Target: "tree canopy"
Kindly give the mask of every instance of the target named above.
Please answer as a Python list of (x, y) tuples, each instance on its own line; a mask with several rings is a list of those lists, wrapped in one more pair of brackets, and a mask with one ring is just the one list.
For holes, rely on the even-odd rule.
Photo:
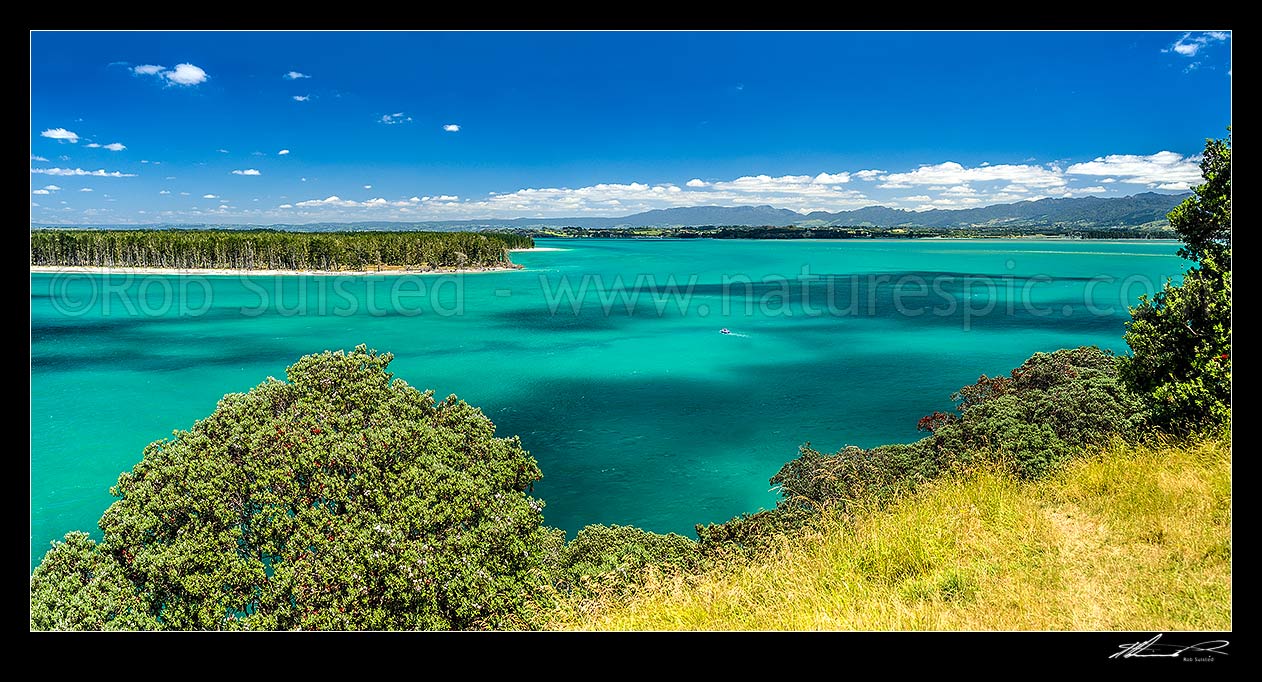
[(1195, 263), (1178, 286), (1169, 281), (1152, 297), (1143, 296), (1133, 309), (1125, 338), (1133, 353), (1121, 359), (1121, 374), (1130, 388), (1148, 401), (1153, 423), (1156, 428), (1180, 434), (1217, 427), (1230, 419), (1231, 385), (1231, 152), (1229, 139), (1206, 141), (1201, 167), (1205, 182), (1194, 189), (1194, 195), (1172, 210), (1168, 218), (1185, 243), (1179, 253)]
[(241, 230), (81, 230), (41, 229), (31, 231), (31, 265), (66, 266), (323, 270), (368, 270), (379, 266), (418, 269), (464, 266), (479, 267), (511, 265), (507, 250), (534, 246), (531, 237), (505, 233), (397, 231), (331, 232), (289, 232), (263, 229)]
[(542, 503), (527, 494), (542, 474), (516, 438), (495, 438), (493, 424), (479, 410), (452, 396), (439, 403), (386, 371), (392, 356), (358, 347), (353, 351), (307, 355), (287, 369), (287, 382), (270, 379), (245, 393), (226, 395), (211, 415), (171, 438), (151, 443), (131, 472), (122, 474), (111, 492), (118, 497), (99, 521), (105, 538), (100, 545), (75, 532), (50, 550), (31, 578), (33, 629), (456, 629), (505, 626), (517, 622), (535, 590), (548, 582), (544, 552), (551, 538), (542, 525)]
[(1200, 165), (1205, 182), (1193, 189), (1194, 194), (1169, 212), (1168, 220), (1184, 244), (1179, 255), (1199, 263), (1212, 259), (1222, 270), (1231, 271), (1231, 138), (1206, 140)]

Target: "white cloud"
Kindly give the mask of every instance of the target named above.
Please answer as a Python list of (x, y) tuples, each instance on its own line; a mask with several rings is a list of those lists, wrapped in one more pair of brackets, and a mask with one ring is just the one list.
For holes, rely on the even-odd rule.
[[(406, 194), (390, 197), (369, 195), (375, 186), (364, 183), (359, 191), (344, 187), (337, 195), (325, 190), (326, 197), (283, 195), (273, 197), (285, 204), (233, 203), (216, 195), (207, 195), (200, 208), (177, 209), (172, 216), (214, 215), (216, 220), (232, 218), (253, 222), (302, 222), (352, 220), (398, 220), (404, 215), (413, 220), (545, 217), (622, 216), (653, 209), (706, 205), (733, 206), (771, 206), (805, 213), (816, 210), (835, 211), (874, 205), (896, 206), (913, 210), (956, 209), (1065, 196), (1107, 196), (1119, 194), (1106, 179), (1134, 182), (1153, 179), (1152, 169), (1172, 167), (1164, 152), (1147, 157), (1110, 156), (1064, 168), (1068, 161), (1045, 165), (1007, 164), (968, 167), (952, 162), (925, 165), (898, 173), (883, 171), (818, 171), (796, 175), (753, 174), (724, 179), (681, 178), (677, 181), (601, 183), (580, 186), (529, 187), (465, 198), (452, 194)], [(1175, 175), (1174, 180), (1149, 183), (1149, 187), (1165, 190), (1185, 188), (1187, 181)], [(854, 188), (858, 179), (866, 179), (873, 196)], [(1107, 176), (1087, 173), (1101, 163), (1107, 166)], [(914, 187), (912, 192), (885, 192), (889, 187)], [(341, 198), (341, 194), (365, 197), (361, 199)], [(1136, 172), (1137, 159), (1144, 173)]]
[(442, 129), (447, 132), (457, 132), (461, 130), (461, 126), (457, 124), (447, 124), (443, 125)]
[(126, 146), (118, 142), (107, 144), (103, 147), (108, 150), (117, 152), (126, 149)]
[(204, 82), (209, 79), (209, 75), (201, 68), (190, 63), (181, 63), (170, 69), (159, 65), (147, 64), (134, 67), (131, 71), (138, 75), (153, 76), (161, 79), (170, 84), (185, 86), (193, 86)]
[(84, 146), (87, 148), (100, 148), (102, 145), (94, 142), (93, 143), (89, 143)]
[(917, 206), (914, 210), (920, 211), (934, 209), (954, 209), (974, 207), (983, 203), (983, 199), (976, 197), (961, 197), (959, 198), (941, 198), (933, 200), (928, 203)]
[[(488, 217), (622, 215), (651, 209), (698, 205), (770, 205), (805, 212), (812, 210), (838, 210), (877, 203), (860, 192), (843, 188), (850, 174), (825, 172), (812, 175), (754, 175), (710, 182), (699, 180), (679, 186), (672, 183), (603, 183), (575, 188), (558, 187), (521, 189), (513, 192), (489, 193), (483, 198), (465, 199), (449, 194), (417, 196), (398, 200), (376, 197), (363, 201), (345, 199), (337, 195), (294, 202), (292, 206), (308, 219), (388, 215), (374, 211), (387, 210), (396, 216), (401, 208), (411, 208), (438, 217)], [(346, 213), (344, 209), (356, 209), (355, 213)]]
[(1162, 51), (1167, 52), (1171, 51), (1186, 57), (1194, 57), (1204, 47), (1214, 41), (1226, 41), (1229, 37), (1229, 33), (1218, 31), (1211, 31), (1194, 35), (1190, 32), (1185, 34), (1168, 48)]
[(80, 192), (94, 192), (93, 188), (84, 187), (84, 188), (79, 189)]
[(45, 189), (37, 189), (32, 191), (32, 194), (39, 195), (46, 195), (50, 194), (50, 191)]
[(296, 206), (303, 207), (333, 206), (348, 207), (357, 207), (362, 205), (360, 203), (352, 200), (343, 200), (339, 197), (334, 195), (321, 200), (310, 200), (297, 202)]
[(1104, 178), (1100, 180), (1099, 181), (1099, 182), (1104, 183), (1115, 183), (1117, 182), (1116, 178), (1108, 177), (1110, 178)]
[(1070, 165), (1064, 172), (1070, 175), (1107, 176), (1123, 183), (1140, 184), (1165, 190), (1186, 189), (1201, 182), (1200, 160), (1195, 157), (1184, 157), (1172, 151), (1162, 151), (1148, 156), (1127, 154), (1099, 157), (1089, 162)]
[(41, 134), (41, 136), (48, 138), (75, 143), (79, 142), (79, 135), (64, 128), (59, 127), (44, 130)]
[(378, 122), (388, 125), (393, 125), (412, 121), (412, 117), (408, 116), (405, 117), (404, 112), (395, 112), (397, 113), (386, 114), (381, 117)]
[(250, 168), (248, 169), (240, 169), (232, 170), (231, 173), (235, 175), (252, 176), (260, 176), (261, 172), (256, 169)]
[(107, 177), (136, 177), (136, 174), (124, 173), (117, 171), (107, 171), (100, 169), (94, 171), (90, 171), (79, 168), (72, 169), (55, 167), (53, 168), (30, 169), (30, 173), (35, 174), (42, 174), (58, 176), (84, 176)]
[(290, 150), (286, 149), (282, 149), (277, 152), (278, 155), (286, 155), (290, 154)]
[(820, 184), (831, 185), (848, 183), (850, 180), (850, 175), (847, 173), (842, 173), (832, 174), (821, 172), (813, 179), (813, 183)]
[(43, 187), (44, 190), (53, 191), (58, 191), (62, 189), (61, 187), (54, 184), (50, 184)]
[(295, 101), (301, 102), (305, 102), (310, 100), (310, 95), (295, 95), (291, 97)]
[(160, 190), (159, 193), (161, 195), (168, 195), (172, 193), (168, 190)]
[(218, 197), (217, 195), (211, 194), (206, 194), (201, 197), (204, 199), (217, 199)]
[(32, 154), (31, 153), (30, 158), (31, 161), (47, 162), (49, 159), (39, 156)]
[(226, 154), (230, 153), (229, 150), (222, 148), (215, 150), (220, 153)]
[(305, 79), (311, 78), (311, 76), (300, 72), (294, 71), (290, 71), (283, 75), (283, 78), (290, 80)]
[(996, 182), (1001, 181), (1033, 187), (1062, 187), (1067, 183), (1059, 171), (1038, 166), (1005, 164), (967, 168), (956, 162), (947, 161), (936, 165), (923, 165), (911, 172), (887, 174), (884, 179), (886, 183), (882, 187), (891, 188), (910, 185), (959, 185), (970, 182)]
[(180, 63), (172, 70), (163, 72), (161, 75), (168, 81), (183, 86), (190, 86), (199, 84), (205, 82), (209, 77), (204, 70), (190, 63)]

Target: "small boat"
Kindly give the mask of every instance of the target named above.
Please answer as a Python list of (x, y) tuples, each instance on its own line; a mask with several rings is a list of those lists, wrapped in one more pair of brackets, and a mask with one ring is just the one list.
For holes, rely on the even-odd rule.
[(720, 328), (719, 333), (727, 335), (733, 333), (727, 328)]

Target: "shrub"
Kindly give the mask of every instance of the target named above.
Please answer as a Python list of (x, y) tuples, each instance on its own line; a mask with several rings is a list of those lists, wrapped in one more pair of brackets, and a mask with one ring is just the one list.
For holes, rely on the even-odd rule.
[(694, 570), (700, 558), (697, 542), (677, 534), (656, 534), (633, 526), (603, 525), (588, 525), (579, 531), (574, 538), (562, 551), (561, 571), (555, 576), (557, 586), (563, 590), (580, 589), (593, 580), (601, 582), (605, 587), (623, 587), (637, 584), (649, 567)]

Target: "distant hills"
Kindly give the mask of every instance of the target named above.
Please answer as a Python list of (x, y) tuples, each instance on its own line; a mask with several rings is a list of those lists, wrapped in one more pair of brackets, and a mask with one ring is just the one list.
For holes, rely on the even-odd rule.
[(876, 206), (832, 213), (821, 211), (804, 214), (770, 206), (702, 206), (652, 210), (623, 217), (531, 218), (410, 222), (406, 223), (384, 221), (262, 225), (189, 225), (155, 224), (131, 226), (157, 228), (202, 227), (240, 228), (255, 227), (302, 231), (411, 229), (430, 230), (453, 230), (554, 227), (620, 228), (716, 226), (825, 226), (970, 228), (999, 227), (1068, 227), (1091, 228), (1129, 227), (1166, 222), (1165, 214), (1190, 194), (1161, 194), (1149, 192), (1125, 197), (1051, 198), (965, 209), (936, 209), (920, 212)]
[(1052, 198), (966, 209), (935, 209), (921, 212), (877, 206), (833, 213), (820, 211), (804, 215), (787, 209), (778, 209), (770, 206), (740, 207), (704, 206), (653, 210), (621, 218), (576, 219), (572, 222), (557, 220), (534, 222), (530, 224), (564, 224), (598, 228), (721, 225), (744, 226), (781, 226), (946, 227), (1026, 226), (1130, 227), (1156, 222), (1165, 222), (1167, 213), (1187, 197), (1187, 193), (1174, 195), (1151, 193), (1115, 198)]

